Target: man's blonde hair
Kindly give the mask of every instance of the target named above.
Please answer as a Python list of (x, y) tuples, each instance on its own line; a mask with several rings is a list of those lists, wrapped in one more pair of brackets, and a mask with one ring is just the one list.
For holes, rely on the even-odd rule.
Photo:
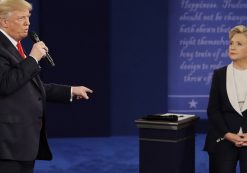
[(229, 39), (231, 40), (234, 35), (237, 34), (241, 33), (244, 34), (247, 38), (247, 27), (244, 25), (238, 25), (234, 27), (229, 31)]
[(32, 4), (31, 4), (25, 0), (0, 0), (0, 17), (3, 17), (7, 15), (11, 12), (17, 10), (23, 10), (28, 9), (30, 12), (32, 9)]

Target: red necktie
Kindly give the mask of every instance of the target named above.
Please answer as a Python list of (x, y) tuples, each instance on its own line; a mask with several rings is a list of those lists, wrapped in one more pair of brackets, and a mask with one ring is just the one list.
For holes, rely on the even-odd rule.
[(25, 55), (21, 44), (19, 40), (19, 42), (17, 44), (18, 51), (23, 59), (27, 58), (26, 57)]

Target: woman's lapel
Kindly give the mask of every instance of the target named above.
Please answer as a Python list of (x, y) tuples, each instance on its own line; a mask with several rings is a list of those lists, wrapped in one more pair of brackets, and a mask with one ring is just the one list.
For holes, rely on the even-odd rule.
[[(229, 64), (227, 68), (226, 81), (226, 88), (228, 97), (231, 104), (234, 109), (242, 116), (243, 116), (239, 106), (238, 99), (237, 100), (236, 86), (234, 81), (233, 64), (231, 64), (233, 63)], [(245, 106), (247, 106), (246, 103)]]

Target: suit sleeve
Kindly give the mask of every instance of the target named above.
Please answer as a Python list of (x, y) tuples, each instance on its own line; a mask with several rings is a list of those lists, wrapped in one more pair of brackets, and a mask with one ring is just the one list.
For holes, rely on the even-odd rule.
[(71, 94), (71, 87), (66, 85), (52, 84), (44, 84), (46, 95), (46, 100), (49, 101), (54, 102), (58, 102), (69, 103), (70, 102)]
[(229, 131), (225, 122), (223, 115), (223, 113), (220, 108), (221, 108), (222, 100), (221, 102), (220, 87), (220, 77), (216, 70), (213, 75), (211, 87), (210, 91), (209, 100), (207, 111), (209, 123), (210, 123), (216, 131), (216, 134), (220, 136), (217, 137), (222, 137)]
[(25, 60), (19, 63), (14, 64), (14, 65), (9, 62), (11, 61), (9, 61), (3, 57), (0, 56), (0, 95), (2, 96), (6, 96), (11, 94), (22, 87), (23, 86), (39, 73), (40, 71), (39, 65), (37, 63), (34, 58), (28, 56)]

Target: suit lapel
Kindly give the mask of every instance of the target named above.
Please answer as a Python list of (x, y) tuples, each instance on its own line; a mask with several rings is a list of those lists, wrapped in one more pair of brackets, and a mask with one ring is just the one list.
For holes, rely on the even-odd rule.
[(232, 63), (227, 66), (226, 83), (226, 87), (229, 100), (233, 108), (242, 116), (243, 116), (239, 106), (238, 100), (237, 98), (236, 87), (234, 82), (233, 67)]
[[(16, 63), (20, 63), (23, 59), (19, 53), (17, 49), (4, 34), (0, 31), (0, 43), (4, 49), (4, 50), (1, 51), (5, 51), (6, 55), (7, 53), (11, 59)], [(41, 92), (44, 96), (45, 94), (45, 92), (41, 81), (38, 75), (37, 76), (32, 79), (32, 80), (37, 87)]]
[(3, 46), (10, 55), (11, 53), (11, 56), (10, 56), (15, 62), (19, 62), (23, 60), (19, 53), (17, 49), (10, 41), (1, 31), (0, 34), (0, 44), (4, 45)]

